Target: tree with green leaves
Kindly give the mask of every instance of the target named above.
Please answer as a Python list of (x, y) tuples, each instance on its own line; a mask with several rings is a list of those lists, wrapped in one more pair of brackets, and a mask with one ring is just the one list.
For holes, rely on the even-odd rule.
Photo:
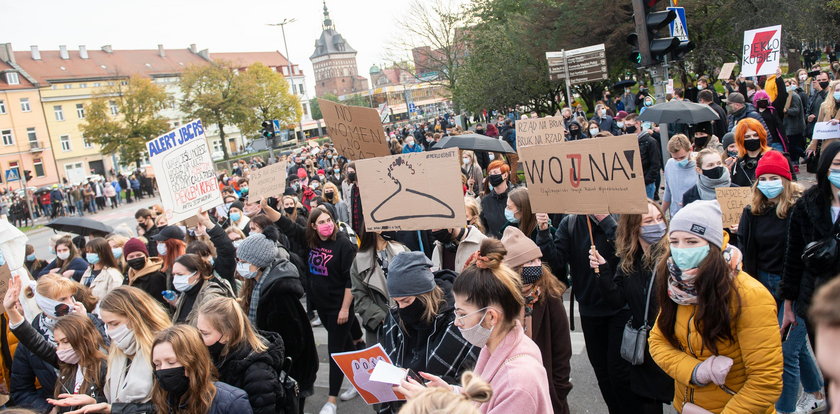
[(180, 85), (183, 95), (180, 107), (182, 111), (188, 114), (192, 118), (200, 118), (205, 125), (216, 125), (218, 129), (224, 158), (229, 158), (224, 127), (233, 125), (244, 126), (253, 112), (253, 105), (255, 101), (248, 77), (239, 75), (234, 65), (224, 61), (217, 61), (206, 65), (194, 65), (185, 69), (181, 76)]
[[(121, 81), (115, 87), (104, 90), (89, 104), (85, 107), (85, 120), (80, 125), (80, 129), (85, 138), (101, 147), (101, 152), (105, 154), (118, 154), (123, 163), (134, 162), (138, 164), (146, 153), (146, 142), (171, 129), (168, 120), (157, 113), (166, 106), (170, 97), (163, 88), (155, 84), (148, 78), (132, 76), (124, 86)], [(112, 116), (110, 107), (112, 100), (116, 105), (119, 114)]]
[[(322, 99), (347, 105), (354, 106), (371, 107), (369, 98), (359, 95), (353, 95), (343, 101), (339, 100), (338, 96), (328, 93), (319, 98)], [(310, 106), (312, 113), (312, 119), (322, 119), (323, 115), (318, 102), (318, 98), (314, 98), (310, 100)]]
[(243, 123), (239, 124), (239, 130), (244, 134), (251, 134), (257, 131), (264, 120), (279, 120), (281, 125), (296, 125), (300, 120), (303, 111), (299, 98), (290, 92), (289, 85), (284, 76), (261, 63), (253, 63), (244, 73), (240, 73), (242, 80), (250, 91), (249, 95), (251, 99), (248, 105), (250, 109)]

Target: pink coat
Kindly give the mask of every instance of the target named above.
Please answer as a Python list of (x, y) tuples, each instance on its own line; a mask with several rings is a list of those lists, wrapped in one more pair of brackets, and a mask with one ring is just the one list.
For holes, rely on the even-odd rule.
[(521, 325), (518, 323), (507, 335), (491, 355), (487, 347), (482, 348), (474, 372), (489, 383), (494, 391), (491, 399), (480, 407), (482, 414), (537, 413), (549, 413), (553, 411), (546, 372), (543, 366), (540, 350), (532, 340), (526, 336)]

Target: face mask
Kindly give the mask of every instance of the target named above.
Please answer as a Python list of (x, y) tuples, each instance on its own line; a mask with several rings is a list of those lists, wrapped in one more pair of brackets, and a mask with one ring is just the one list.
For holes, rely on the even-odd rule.
[(356, 172), (351, 172), (347, 174), (347, 179), (352, 182), (355, 182), (357, 178)]
[(533, 266), (522, 266), (521, 276), (523, 284), (532, 284), (537, 282), (541, 278), (543, 269), (541, 265), (537, 265)]
[(703, 85), (698, 84), (697, 87), (698, 91), (705, 89)]
[[(468, 328), (459, 328), (462, 337), (474, 346), (481, 348), (485, 346), (493, 331), (494, 327), (488, 329), (482, 326), (483, 321), (486, 316), (485, 312), (480, 321), (475, 326)], [(484, 308), (475, 312), (485, 311), (488, 308)]]
[(791, 85), (789, 86), (788, 86), (787, 90), (790, 92), (792, 92), (796, 90), (796, 86)]
[(242, 239), (239, 239), (232, 242), (235, 248), (237, 248), (241, 245), (243, 241)]
[(702, 137), (696, 137), (696, 135), (694, 140), (695, 146), (695, 148), (704, 148), (707, 143), (710, 137), (706, 136)]
[(325, 197), (329, 200), (332, 200), (333, 196), (334, 196), (334, 192), (326, 192), (324, 193)]
[(730, 157), (736, 157), (738, 156), (738, 152), (736, 151), (727, 151), (727, 155)]
[(196, 272), (191, 273), (193, 274), (185, 275), (173, 275), (173, 284), (174, 288), (180, 292), (186, 292), (190, 290), (197, 283), (190, 283), (189, 279), (194, 276)]
[(189, 390), (189, 378), (186, 377), (185, 372), (185, 368), (182, 366), (166, 369), (155, 370), (154, 374), (158, 382), (159, 386), (169, 394), (173, 396), (181, 396)]
[(295, 209), (295, 207), (286, 207), (285, 206), (284, 211), (287, 215), (290, 215), (294, 213)]
[(628, 125), (627, 127), (626, 125), (625, 131), (628, 133), (634, 133), (637, 131), (637, 127), (634, 125)]
[(580, 135), (580, 130), (578, 129), (570, 129), (570, 135), (574, 137), (576, 137)]
[(56, 349), (56, 354), (59, 360), (67, 364), (75, 365), (80, 361), (80, 357), (73, 348), (68, 348), (63, 350)]
[(334, 230), (334, 224), (331, 222), (327, 223), (325, 223), (317, 225), (317, 229), (320, 236), (324, 237), (328, 237), (332, 235)]
[(235, 222), (239, 221), (241, 217), (241, 213), (235, 212), (231, 213), (230, 214), (230, 219)]
[(505, 208), (504, 213), (504, 215), (507, 221), (511, 223), (517, 224), (520, 220), (515, 217), (515, 213), (512, 210)]
[(43, 312), (55, 319), (66, 315), (70, 313), (72, 309), (68, 304), (43, 296), (36, 292), (35, 292), (34, 296), (36, 303)]
[(805, 74), (803, 74), (799, 76), (800, 81), (805, 81), (807, 79), (807, 75)]
[(157, 246), (157, 251), (159, 256), (165, 256), (167, 252), (167, 249), (165, 244), (163, 243), (158, 243)]
[[(35, 254), (31, 254), (26, 256), (26, 261), (27, 261), (31, 262), (36, 260), (36, 256)], [(5, 265), (5, 258), (1, 258), (3, 259), (0, 259), (0, 262), (3, 262), (0, 265), (1, 267), (4, 263)]]
[(256, 272), (252, 272), (250, 269), (250, 264), (245, 262), (237, 262), (236, 266), (236, 270), (238, 274), (242, 277), (246, 279), (251, 279), (256, 276)]
[(416, 298), (411, 304), (405, 307), (397, 309), (400, 319), (406, 327), (415, 326), (421, 322), (423, 314), (426, 309), (422, 302)]
[(771, 199), (776, 198), (783, 190), (783, 185), (781, 180), (772, 180), (768, 181), (758, 181), (757, 188), (763, 193), (766, 198)]
[(86, 255), (86, 259), (89, 264), (93, 265), (97, 264), (100, 260), (99, 254), (95, 253), (87, 253)]
[(333, 171), (334, 175), (339, 175), (340, 173), (340, 169), (334, 169)]
[(664, 222), (648, 225), (642, 225), (640, 229), (640, 238), (644, 241), (649, 244), (654, 244), (658, 242), (665, 234), (667, 230), (667, 227)]
[(684, 271), (698, 267), (701, 262), (708, 254), (710, 250), (709, 245), (690, 248), (681, 248), (671, 247), (671, 256), (678, 268)]
[(757, 101), (757, 107), (761, 109), (765, 109), (769, 107), (769, 101), (765, 100), (762, 99), (762, 100)]
[(677, 161), (677, 165), (684, 168), (687, 167), (690, 161), (689, 157), (684, 158), (684, 159)]
[[(64, 251), (66, 252), (61, 252), (57, 254), (57, 257), (61, 260), (66, 260), (68, 259), (70, 255), (69, 251)], [(5, 260), (4, 261), (5, 263)]]
[(240, 189), (240, 193), (243, 194), (247, 194), (249, 189), (247, 188), (249, 187), (241, 187)]
[(840, 92), (835, 92), (834, 91), (833, 96), (836, 101), (840, 101)]
[(489, 160), (491, 161), (495, 160), (495, 156), (494, 153), (489, 153), (488, 156)]
[(823, 82), (819, 82), (819, 85), (822, 90), (826, 89), (829, 85), (829, 82), (827, 81), (821, 81)]
[(118, 248), (112, 248), (112, 252), (113, 256), (117, 259), (119, 259), (122, 257), (123, 249), (120, 247), (116, 247)]
[(465, 157), (463, 158), (462, 159), (462, 164), (466, 166), (470, 164), (470, 159), (466, 157)]
[(831, 171), (828, 176), (828, 179), (831, 184), (836, 188), (840, 188), (840, 171)]
[(146, 257), (138, 257), (140, 258), (136, 258), (128, 260), (127, 261), (128, 266), (135, 270), (140, 270), (145, 267), (146, 263)]
[(489, 180), (489, 184), (493, 187), (499, 186), (504, 180), (502, 174), (490, 174), (488, 178)]
[(128, 328), (126, 323), (122, 323), (119, 327), (106, 331), (112, 343), (116, 345), (119, 349), (128, 354), (130, 351), (133, 356), (132, 349), (136, 343), (134, 333)]
[(207, 259), (210, 265), (213, 266), (215, 262), (213, 257), (212, 256)]
[(406, 142), (408, 146), (412, 147), (416, 144), (412, 141), (408, 141)]
[(756, 151), (760, 149), (761, 147), (760, 139), (751, 139), (749, 140), (745, 140), (744, 142), (744, 146), (747, 151)]
[(223, 349), (224, 351), (225, 344), (224, 344), (219, 341), (218, 341), (213, 344), (209, 346), (208, 345), (208, 350), (213, 360), (216, 361), (220, 359)]
[(600, 132), (599, 129), (596, 129), (592, 128), (594, 129), (589, 129), (589, 132), (590, 136), (594, 136)]
[(624, 128), (624, 122), (619, 121), (618, 123), (617, 121), (617, 125), (619, 129)]
[(432, 237), (437, 241), (441, 242), (442, 244), (446, 244), (452, 240), (452, 237), (451, 232), (447, 229), (441, 229), (432, 232)]
[(718, 166), (707, 170), (702, 170), (702, 174), (707, 177), (714, 180), (721, 178), (724, 172), (724, 167), (722, 166)]
[(652, 126), (650, 122), (643, 122), (641, 126), (642, 130), (648, 130), (652, 129)]
[(652, 101), (645, 101), (644, 104), (644, 106), (648, 107), (652, 106)]

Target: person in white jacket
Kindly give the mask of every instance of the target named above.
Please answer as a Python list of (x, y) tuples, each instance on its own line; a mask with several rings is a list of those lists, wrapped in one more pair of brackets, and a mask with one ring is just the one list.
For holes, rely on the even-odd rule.
[(444, 269), (451, 270), (459, 273), (463, 270), (468, 259), (474, 252), (478, 251), (481, 243), (487, 237), (476, 227), (472, 225), (465, 226), (467, 227), (448, 229), (434, 229), (432, 235), (435, 240), (432, 258), (433, 265), (432, 272)]
[(85, 246), (85, 260), (91, 265), (82, 276), (81, 283), (85, 286), (91, 289), (92, 295), (101, 299), (112, 290), (123, 284), (124, 277), (120, 270), (119, 261), (115, 258), (110, 244), (106, 239), (97, 237), (89, 241)]

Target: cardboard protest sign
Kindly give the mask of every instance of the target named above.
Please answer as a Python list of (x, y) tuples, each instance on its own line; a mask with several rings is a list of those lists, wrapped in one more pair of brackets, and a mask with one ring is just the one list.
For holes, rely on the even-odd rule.
[(258, 202), (261, 198), (276, 197), (282, 195), (285, 189), (287, 173), (287, 162), (280, 162), (271, 164), (258, 169), (251, 170), (248, 181), (249, 185), (248, 199), (252, 202)]
[(812, 139), (817, 140), (829, 139), (833, 139), (840, 138), (840, 124), (836, 124), (832, 125), (831, 122), (817, 122), (815, 124)]
[(602, 214), (611, 213), (642, 214), (648, 212), (638, 141), (636, 135), (624, 135), (617, 137), (596, 138), (535, 147), (527, 147), (519, 150), (520, 160), (524, 167), (532, 211), (547, 213)]
[(454, 148), (445, 150), (404, 154), (368, 159), (355, 162), (366, 230), (371, 231), (402, 230), (419, 230), (463, 227), (466, 220), (458, 150)]
[(782, 26), (778, 25), (757, 29), (749, 30), (744, 32), (743, 53), (741, 64), (741, 76), (747, 77), (774, 74), (779, 67), (781, 54), (781, 38)]
[[(8, 289), (11, 278), (11, 271), (8, 263), (0, 267), (0, 294), (4, 297)], [(0, 313), (5, 313), (5, 309), (0, 302)]]
[(379, 115), (376, 109), (344, 105), (319, 98), (318, 100), (328, 134), (332, 140), (338, 152), (351, 160), (356, 160), (391, 155), (387, 140)]
[(223, 203), (204, 129), (200, 120), (194, 120), (170, 131), (146, 143), (149, 156), (155, 174), (166, 216), (171, 224), (194, 216), (200, 209), (207, 210)]
[(753, 191), (751, 187), (727, 187), (723, 188), (716, 188), (716, 198), (721, 208), (724, 228), (730, 228), (739, 224), (744, 207), (751, 202), (753, 195)]
[(372, 404), (395, 401), (406, 400), (403, 395), (393, 390), (393, 383), (373, 381), (370, 377), (377, 364), (381, 361), (392, 363), (380, 343), (363, 350), (331, 354), (331, 356), (346, 377), (356, 389), (368, 405)]
[(729, 63), (724, 63), (718, 76), (718, 79), (724, 80), (728, 80), (731, 76), (734, 69), (737, 63), (738, 62), (727, 62)]
[(516, 147), (519, 148), (536, 145), (543, 145), (562, 142), (565, 140), (565, 135), (564, 118), (561, 116), (551, 116), (549, 117), (524, 119), (516, 121)]

